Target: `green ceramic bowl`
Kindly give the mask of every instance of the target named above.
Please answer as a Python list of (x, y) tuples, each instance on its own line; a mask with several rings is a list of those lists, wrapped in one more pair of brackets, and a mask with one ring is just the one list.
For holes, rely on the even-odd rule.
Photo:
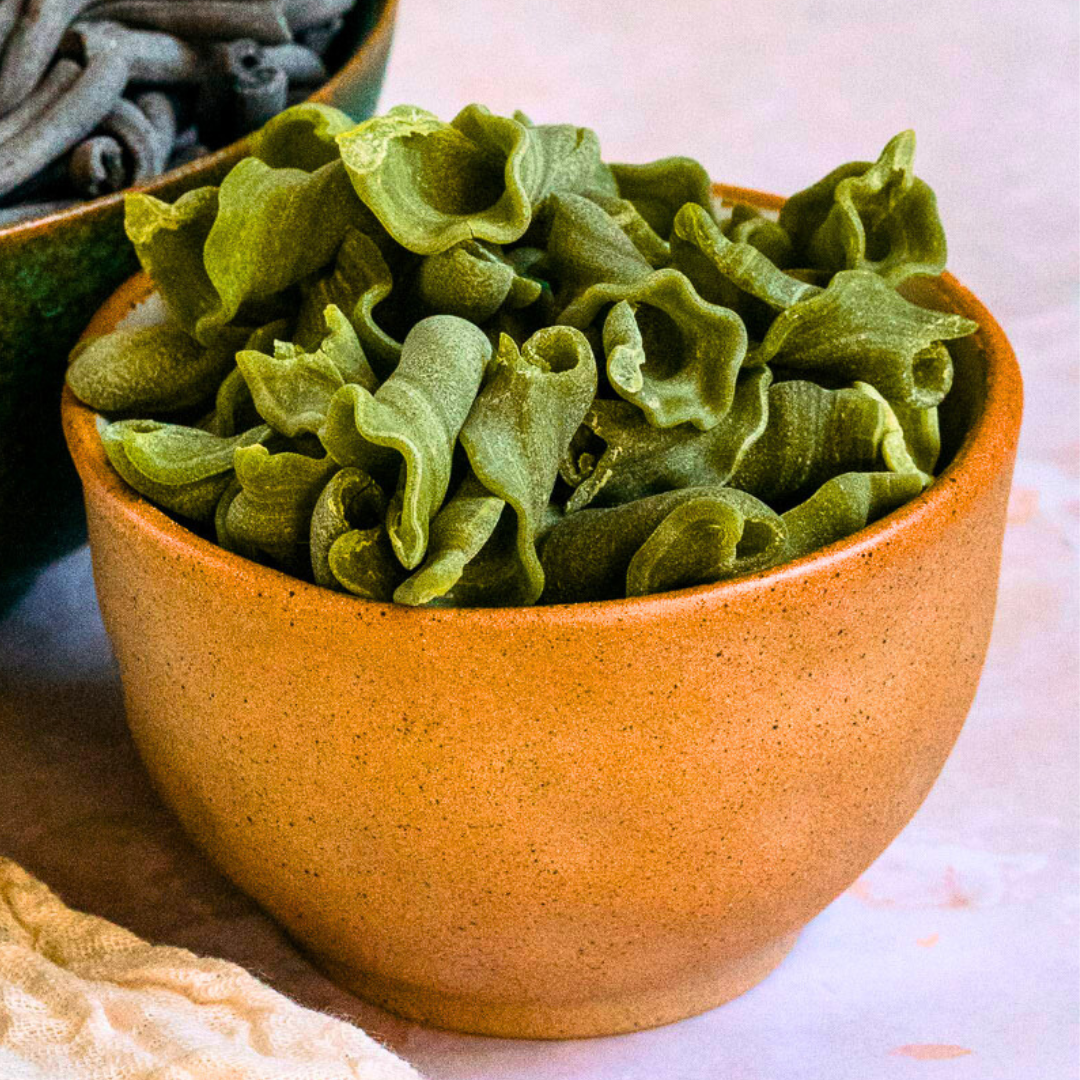
[[(94, 312), (138, 266), (123, 229), (123, 195), (118, 192), (39, 219), (0, 229), (0, 613), (21, 596), (41, 568), (84, 541), (85, 523), (79, 482), (65, 450), (59, 419), (59, 398), (69, 351)], [(360, 1), (345, 32), (340, 69), (311, 99), (336, 106), (360, 121), (373, 115), (384, 76), (398, 0)], [(242, 140), (154, 179), (136, 189), (172, 201), (191, 188), (217, 183), (248, 150), (247, 140)]]

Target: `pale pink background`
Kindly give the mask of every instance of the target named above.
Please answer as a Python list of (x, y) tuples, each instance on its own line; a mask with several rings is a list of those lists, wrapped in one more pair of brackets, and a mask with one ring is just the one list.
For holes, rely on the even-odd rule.
[(237, 960), (305, 1003), (353, 1018), (436, 1080), (1074, 1080), (1077, 1075), (1077, 921), (1078, 439), (1077, 13), (1072, 0), (814, 0), (626, 3), (403, 0), (383, 104), (414, 102), (447, 117), (472, 100), (537, 119), (594, 125), (610, 160), (644, 160), (674, 152), (697, 156), (719, 180), (787, 194), (845, 160), (874, 157), (889, 136), (909, 125), (919, 132), (918, 169), (936, 188), (950, 239), (950, 267), (998, 316), (1021, 358), (1028, 400), (993, 642), (975, 708), (941, 779), (916, 819), (858, 883), (810, 925), (782, 967), (759, 987), (720, 1010), (656, 1031), (609, 1039), (541, 1045), (464, 1037), (418, 1028), (363, 1005), (321, 979), (252, 904), (230, 887), (188, 846), (149, 788), (125, 733), (119, 691), (96, 609), (85, 550), (55, 567), (0, 629), (0, 851), (22, 861), (73, 902), (152, 938)]

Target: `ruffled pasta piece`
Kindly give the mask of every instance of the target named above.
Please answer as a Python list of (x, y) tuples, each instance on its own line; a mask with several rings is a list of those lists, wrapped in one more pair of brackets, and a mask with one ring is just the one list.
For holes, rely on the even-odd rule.
[(881, 440), (881, 458), (887, 469), (891, 472), (917, 474), (925, 487), (929, 485), (934, 477), (920, 469), (908, 445), (906, 432), (891, 404), (872, 386), (866, 383), (855, 382), (852, 387), (879, 402), (883, 414), (884, 428)]
[(225, 521), (227, 532), (237, 542), (254, 548), (268, 556), (274, 564), (299, 576), (305, 576), (310, 566), (309, 543), (312, 512), (323, 488), (339, 467), (329, 456), (318, 458), (288, 450), (272, 453), (263, 445), (238, 448), (234, 454), (234, 469), (241, 488), (228, 506)]
[(592, 350), (581, 331), (558, 326), (538, 330), (520, 351), (510, 337), (503, 336), (492, 371), (461, 430), (460, 439), (473, 470), (486, 489), (509, 504), (517, 515), (517, 548), (520, 571), (517, 589), (506, 593), (504, 603), (534, 604), (543, 590), (544, 575), (535, 547), (562, 459), (595, 394), (598, 376)]
[[(127, 198), (127, 229), (174, 322), (147, 330), (124, 330), (75, 350), (69, 381), (87, 402), (115, 416), (212, 408), (191, 429), (140, 419), (103, 435), (119, 472), (154, 502), (213, 526), (222, 547), (358, 596), (413, 605), (513, 605), (651, 594), (763, 568), (857, 530), (930, 484), (940, 451), (937, 409), (953, 378), (947, 342), (972, 332), (975, 323), (908, 303), (892, 286), (913, 274), (938, 272), (945, 252), (932, 192), (913, 176), (910, 132), (891, 140), (877, 163), (846, 165), (789, 201), (778, 221), (740, 204), (721, 222), (705, 169), (688, 157), (609, 167), (590, 129), (497, 116), (473, 104), (446, 124), (421, 109), (401, 107), (356, 127), (338, 110), (309, 102), (280, 114), (253, 139), (255, 155), (236, 166), (219, 188), (203, 188), (169, 205), (136, 193)], [(596, 397), (601, 351), (607, 383)]]
[(723, 225), (724, 235), (734, 243), (746, 243), (756, 248), (778, 267), (782, 268), (792, 265), (794, 250), (790, 236), (779, 222), (761, 213), (757, 208), (737, 202), (733, 207), (731, 215)]
[(625, 234), (652, 268), (658, 269), (668, 265), (671, 255), (669, 243), (654, 230), (631, 201), (612, 195), (591, 194), (589, 198), (604, 211)]
[(381, 485), (393, 487), (401, 460), (394, 448), (370, 442), (361, 435), (358, 426), (363, 409), (367, 409), (367, 400), (371, 393), (359, 386), (346, 384), (331, 397), (324, 422), (317, 434), (326, 451), (340, 466), (358, 468), (376, 478)]
[(259, 549), (235, 536), (228, 529), (228, 510), (236, 497), (243, 489), (234, 472), (219, 499), (213, 514), (213, 518), (216, 540), (220, 547), (250, 560), (264, 563), (269, 561)]
[(619, 225), (595, 202), (582, 196), (571, 194), (555, 194), (549, 201), (550, 225), (542, 268), (543, 275), (556, 283), (559, 302), (564, 305), (594, 284), (631, 285), (647, 277), (652, 271), (650, 264)]
[[(216, 435), (228, 437), (261, 423), (262, 418), (255, 408), (254, 402), (243, 375), (235, 365), (220, 383), (215, 398), (214, 408), (196, 426)], [(256, 329), (248, 336), (244, 349), (273, 353), (274, 342), (287, 337), (291, 323), (287, 320), (279, 320)]]
[(231, 350), (221, 347), (204, 348), (181, 328), (171, 322), (147, 327), (118, 329), (77, 346), (72, 353), (66, 379), (78, 399), (103, 413), (146, 412), (176, 412), (210, 398), (233, 362)]
[(518, 240), (531, 224), (533, 209), (553, 191), (616, 193), (613, 176), (601, 160), (594, 132), (569, 125), (533, 125), (518, 118), (498, 117), (480, 105), (469, 105), (447, 125), (426, 110), (402, 105), (339, 136), (340, 151), (358, 194), (393, 237), (409, 251), (434, 255), (470, 238), (503, 244)]
[(335, 580), (353, 595), (373, 601), (388, 602), (393, 598), (395, 589), (404, 574), (395, 556), (385, 524), (381, 523), (366, 529), (353, 529), (338, 538), (330, 549), (328, 559)]
[(198, 429), (151, 420), (125, 420), (109, 424), (102, 432), (103, 446), (114, 468), (130, 486), (156, 504), (179, 515), (202, 522), (210, 519), (220, 498), (232, 479), (234, 454), (237, 448), (248, 447), (266, 441), (271, 435), (269, 427), (261, 426), (231, 438), (223, 438)]
[(927, 474), (934, 475), (941, 450), (941, 441), (938, 408), (920, 409), (890, 401), (890, 406), (898, 420), (903, 431), (908, 451), (917, 468)]
[[(394, 602), (415, 607), (436, 602), (448, 604), (459, 602), (462, 593), (469, 597), (468, 581), (463, 589), (455, 590), (467, 568), (491, 539), (506, 505), (503, 499), (491, 494), (471, 472), (432, 520), (428, 550), (422, 566), (397, 587), (393, 595)], [(486, 597), (496, 587), (488, 575), (481, 573), (477, 582)]]
[(337, 472), (323, 489), (313, 511), (310, 526), (310, 543), (312, 570), (316, 584), (346, 591), (366, 599), (385, 602), (391, 599), (403, 572), (395, 558), (385, 526), (387, 503), (383, 490), (372, 478), (355, 468), (345, 468)]
[(608, 509), (588, 509), (564, 517), (548, 534), (540, 554), (546, 576), (545, 602), (558, 603), (611, 599), (709, 583), (771, 565), (783, 550), (786, 532), (780, 516), (753, 496), (731, 488), (696, 487), (663, 493)]
[(230, 171), (218, 191), (218, 213), (204, 246), (205, 269), (218, 295), (217, 306), (198, 320), (195, 336), (205, 341), (236, 317), (244, 302), (272, 297), (324, 266), (334, 256), (355, 217), (357, 200), (341, 162), (332, 162), (310, 173), (294, 168), (272, 168), (256, 158), (245, 158)]
[(625, 401), (596, 399), (584, 418), (579, 447), (571, 446), (573, 460), (563, 476), (576, 487), (565, 509), (572, 514), (590, 505), (611, 506), (679, 488), (726, 485), (740, 461), (765, 428), (768, 415), (768, 389), (772, 381), (772, 372), (765, 367), (740, 373), (730, 411), (719, 424), (705, 432), (686, 424), (664, 429), (655, 428), (636, 407)]
[[(485, 607), (514, 605), (521, 592), (521, 564), (518, 551), (516, 515), (501, 500), (488, 496), (493, 501), (480, 505), (454, 507), (454, 515), (472, 513), (468, 533), (464, 529), (464, 522), (458, 517), (460, 532), (453, 542), (445, 536), (442, 548), (433, 548), (433, 555), (442, 550), (448, 561), (441, 563), (441, 573), (449, 576), (457, 573), (455, 560), (472, 555), (464, 562), (459, 575), (443, 594), (428, 601), (429, 606)], [(537, 538), (539, 544), (561, 516), (555, 507), (549, 504), (545, 509), (543, 524)], [(440, 583), (432, 576), (416, 582), (416, 591), (395, 598), (397, 602), (410, 602), (404, 596), (420, 597), (419, 588), (427, 589)], [(494, 527), (475, 555), (471, 552), (489, 530), (494, 517)], [(465, 499), (467, 490), (464, 484), (454, 498)], [(473, 488), (473, 496), (485, 498)], [(456, 555), (450, 543), (459, 545)], [(443, 509), (449, 510), (451, 502)]]
[(858, 473), (851, 472), (835, 477), (826, 482), (807, 500), (782, 515), (787, 537), (781, 557), (776, 561), (789, 561), (851, 535), (896, 509), (920, 493), (923, 485), (917, 474), (884, 472)]
[(477, 241), (465, 241), (451, 249), (424, 258), (420, 265), (416, 280), (417, 295), (426, 308), (435, 313), (452, 314), (478, 324), (485, 323), (505, 304), (512, 308), (527, 306), (539, 298), (543, 288), (540, 281), (520, 275), (512, 264), (498, 252)]
[(399, 365), (374, 394), (357, 385), (347, 385), (335, 394), (320, 437), (328, 452), (339, 464), (357, 466), (377, 477), (385, 471), (388, 451), (402, 458), (399, 487), (390, 503), (387, 526), (394, 549), (403, 566), (410, 570), (419, 564), (426, 550), (429, 524), (444, 499), (449, 485), (453, 452), (460, 430), (474, 402), (492, 351), (486, 335), (473, 324), (453, 316), (439, 315), (420, 320), (405, 339)]
[(946, 243), (932, 190), (912, 173), (915, 133), (907, 130), (891, 139), (876, 163), (856, 162), (839, 167), (815, 184), (789, 198), (780, 212), (780, 222), (791, 236), (797, 251), (810, 264), (827, 270), (862, 269), (872, 271), (893, 285), (915, 274), (939, 274), (946, 265)]
[(730, 483), (770, 503), (782, 502), (790, 496), (811, 490), (840, 473), (870, 471), (880, 467), (882, 442), (886, 431), (886, 409), (880, 400), (854, 388), (830, 390), (803, 380), (775, 383), (769, 390), (768, 419), (764, 432), (749, 449), (731, 476)]
[(531, 145), (527, 170), (529, 191), (534, 210), (551, 193), (583, 194), (592, 197), (615, 196), (619, 192), (611, 168), (602, 161), (599, 140), (591, 129), (570, 124), (534, 125), (526, 121), (523, 126), (527, 128)]
[(347, 113), (325, 104), (309, 101), (291, 107), (276, 115), (252, 136), (252, 154), (272, 168), (291, 167), (313, 172), (340, 157), (336, 136), (355, 127), (355, 122)]
[(632, 202), (642, 217), (661, 238), (670, 237), (675, 216), (679, 209), (687, 203), (694, 203), (711, 213), (713, 209), (712, 185), (707, 171), (695, 160), (685, 157), (669, 157), (645, 164), (612, 164), (611, 169), (617, 183), (619, 196)]
[(316, 434), (324, 424), (332, 396), (346, 384), (356, 384), (369, 391), (376, 390), (377, 380), (368, 363), (353, 327), (337, 306), (331, 304), (326, 307), (324, 315), (327, 332), (317, 350), (309, 352), (290, 342), (276, 341), (272, 356), (257, 350), (246, 350), (237, 354), (236, 361), (261, 417), (277, 432), (291, 438), (303, 433)]
[(247, 411), (254, 412), (254, 404), (242, 374), (235, 366), (219, 385), (215, 398), (215, 407), (196, 425), (215, 436), (229, 437), (248, 427), (239, 421), (240, 416)]
[[(262, 422), (243, 374), (237, 366), (233, 368), (218, 387), (213, 411), (198, 425), (213, 434), (226, 437), (234, 435)], [(250, 334), (245, 345), (245, 349), (267, 353), (273, 352), (275, 341), (286, 337), (290, 323), (286, 320), (279, 320), (256, 329)]]
[(619, 395), (640, 407), (654, 426), (669, 427), (688, 422), (705, 431), (724, 419), (732, 403), (737, 375), (747, 356), (747, 332), (737, 313), (702, 300), (684, 274), (670, 268), (654, 272), (634, 286), (594, 285), (560, 315), (559, 322), (585, 329), (606, 305), (615, 304), (604, 325), (604, 343), (609, 381)]
[(332, 269), (301, 286), (302, 299), (298, 316), (295, 338), (303, 346), (313, 348), (322, 337), (326, 307), (333, 303), (348, 316), (370, 361), (378, 367), (380, 374), (389, 374), (400, 358), (402, 345), (375, 321), (374, 309), (390, 296), (393, 285), (393, 275), (376, 242), (368, 234), (350, 228), (346, 232)]
[(494, 116), (481, 106), (468, 106), (449, 125), (423, 109), (401, 105), (338, 136), (341, 156), (357, 193), (399, 244), (418, 254), (435, 254), (470, 238), (508, 244), (524, 234), (532, 217), (531, 193), (522, 174), (532, 142), (525, 127), (513, 119)]
[(764, 568), (772, 564), (784, 547), (785, 537), (782, 521), (745, 493), (729, 490), (719, 499), (715, 491), (711, 494), (679, 502), (635, 553), (627, 569), (627, 596), (642, 596), (711, 582)]
[(922, 308), (904, 299), (879, 276), (864, 269), (837, 272), (824, 291), (793, 305), (777, 317), (753, 355), (758, 362), (774, 362), (793, 370), (845, 381), (863, 381), (872, 384), (891, 401), (919, 408), (937, 407), (951, 386), (953, 369), (945, 341), (966, 336), (977, 329), (977, 324), (959, 315)]
[(142, 268), (150, 276), (170, 313), (179, 325), (194, 336), (200, 320), (215, 310), (220, 299), (206, 269), (203, 258), (204, 247), (218, 212), (218, 188), (209, 186), (190, 191), (171, 204), (141, 193), (129, 193), (124, 196), (126, 234), (133, 245)]
[(228, 438), (217, 437), (197, 428), (146, 421), (119, 421), (116, 426), (124, 428), (123, 444), (128, 464), (151, 483), (172, 486), (186, 485), (229, 472), (232, 468), (236, 448), (265, 443), (272, 433), (267, 425), (260, 425), (242, 434)]
[(745, 293), (778, 310), (784, 310), (821, 292), (819, 287), (802, 281), (780, 270), (767, 255), (750, 243), (729, 239), (708, 212), (696, 205), (690, 204), (680, 209), (675, 217), (672, 235), (672, 258), (674, 267), (685, 272), (701, 295), (712, 302), (741, 308), (739, 293)]

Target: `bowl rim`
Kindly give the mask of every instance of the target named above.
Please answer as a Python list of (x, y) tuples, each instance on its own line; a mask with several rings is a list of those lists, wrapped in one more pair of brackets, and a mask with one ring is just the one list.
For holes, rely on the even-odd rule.
[[(182, 181), (195, 181), (201, 173), (209, 173), (232, 160), (239, 160), (249, 148), (251, 138), (249, 134), (198, 158), (116, 192), (79, 202), (72, 206), (38, 217), (0, 227), (0, 243), (12, 239), (24, 240), (37, 233), (47, 231), (62, 223), (77, 221), (99, 213), (104, 214), (121, 207), (126, 194), (138, 193), (154, 196), (164, 189)], [(398, 0), (375, 0), (381, 6), (376, 18), (348, 58), (330, 78), (304, 100), (331, 105), (336, 90), (348, 82), (353, 69), (364, 64), (370, 55), (383, 48), (392, 32)]]
[[(522, 626), (548, 623), (630, 621), (698, 607), (703, 603), (724, 605), (749, 593), (765, 592), (818, 575), (834, 577), (893, 541), (909, 539), (959, 514), (961, 509), (979, 498), (1013, 462), (1024, 403), (1021, 374), (1013, 349), (996, 320), (968, 289), (947, 272), (936, 278), (922, 278), (949, 308), (979, 323), (973, 339), (986, 358), (985, 400), (948, 465), (924, 492), (874, 523), (823, 548), (771, 568), (709, 584), (638, 597), (521, 607), (413, 607), (364, 599), (323, 587), (234, 554), (182, 526), (126, 485), (109, 463), (98, 432), (99, 414), (78, 400), (65, 384), (61, 406), (64, 433), (82, 483), (156, 543), (189, 560), (199, 560), (226, 580), (290, 604), (310, 602), (356, 618), (361, 612), (427, 622), (449, 620), (474, 625)], [(95, 315), (82, 337), (106, 331), (147, 294), (147, 276), (137, 273), (120, 287)], [(714, 193), (724, 206), (743, 201), (767, 210), (778, 210), (786, 199), (744, 188), (714, 184)]]

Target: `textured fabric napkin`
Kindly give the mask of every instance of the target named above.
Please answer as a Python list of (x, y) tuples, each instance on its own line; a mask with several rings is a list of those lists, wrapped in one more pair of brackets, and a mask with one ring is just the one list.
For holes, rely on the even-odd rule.
[(300, 1007), (230, 962), (198, 957), (185, 949), (152, 945), (106, 920), (67, 908), (54, 893), (10, 860), (0, 858), (0, 1076), (7, 1080), (420, 1080), (417, 1072), (357, 1028), (339, 1020)]

